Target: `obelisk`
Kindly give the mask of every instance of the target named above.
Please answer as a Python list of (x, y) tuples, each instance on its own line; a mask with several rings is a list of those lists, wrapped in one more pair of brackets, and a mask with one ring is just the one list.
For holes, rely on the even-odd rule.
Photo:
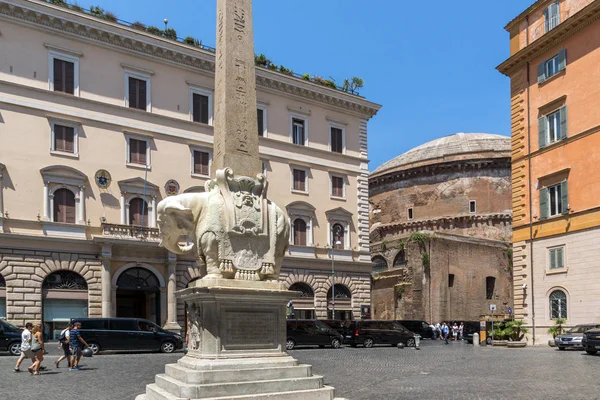
[(256, 177), (262, 170), (259, 155), (256, 104), (256, 87), (252, 14), (252, 0), (217, 0), (215, 85), (214, 151), (211, 175), (215, 176), (215, 171), (230, 167), (236, 176)]

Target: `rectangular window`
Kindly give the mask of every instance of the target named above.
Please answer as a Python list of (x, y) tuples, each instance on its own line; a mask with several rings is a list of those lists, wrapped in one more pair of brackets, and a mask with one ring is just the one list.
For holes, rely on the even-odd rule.
[(538, 83), (541, 83), (565, 69), (566, 69), (566, 49), (562, 49), (558, 54), (547, 60), (542, 62), (538, 66)]
[(206, 124), (209, 124), (209, 96), (202, 94), (196, 93), (192, 93), (192, 119), (194, 122), (198, 122)]
[(292, 118), (292, 143), (299, 145), (305, 145), (305, 138), (306, 140), (305, 131), (305, 121), (297, 118)]
[(54, 138), (53, 139), (53, 151), (69, 153), (75, 153), (75, 131), (74, 127), (65, 126), (57, 124), (54, 124), (53, 127)]
[(57, 58), (53, 58), (53, 86), (55, 91), (71, 94), (75, 94), (75, 66), (74, 62), (67, 61)]
[(129, 141), (129, 163), (143, 165), (147, 165), (147, 140), (141, 140), (129, 138), (128, 143)]
[(545, 24), (545, 33), (555, 28), (560, 22), (560, 14), (559, 3), (558, 1), (550, 5), (544, 12)]
[(568, 199), (568, 182), (565, 180), (559, 184), (540, 189), (540, 208), (541, 220), (549, 217), (568, 213), (569, 208)]
[(342, 177), (335, 176), (331, 176), (331, 196), (336, 197), (342, 198), (345, 197), (344, 190), (344, 178)]
[(408, 208), (407, 212), (407, 216), (408, 220), (412, 220), (413, 218), (413, 208)]
[(147, 84), (149, 83), (145, 80), (136, 78), (129, 76), (128, 79), (128, 107), (146, 111), (148, 107)]
[(454, 286), (455, 276), (454, 274), (449, 274), (448, 279), (448, 287), (452, 288)]
[(306, 192), (306, 171), (298, 169), (293, 169), (293, 190), (304, 192)]
[(494, 277), (486, 277), (486, 299), (490, 300), (493, 299), (495, 290), (495, 286), (496, 278)]
[(543, 116), (538, 119), (538, 131), (539, 147), (540, 149), (552, 143), (554, 143), (567, 137), (567, 107), (565, 106), (556, 111)]
[(257, 127), (258, 135), (260, 136), (264, 136), (265, 134), (266, 129), (265, 118), (266, 110), (262, 108), (257, 108)]
[(330, 136), (331, 150), (332, 152), (343, 153), (344, 149), (343, 136), (343, 129), (335, 127), (330, 127)]
[(209, 170), (210, 160), (210, 154), (204, 151), (194, 150), (193, 153), (193, 173), (199, 175), (209, 176), (210, 172)]
[(476, 201), (472, 200), (470, 201), (469, 202), (469, 212), (472, 213), (476, 213)]
[(564, 258), (564, 247), (556, 247), (558, 248), (553, 248), (549, 249), (549, 269), (552, 270), (557, 269), (561, 269), (565, 267)]

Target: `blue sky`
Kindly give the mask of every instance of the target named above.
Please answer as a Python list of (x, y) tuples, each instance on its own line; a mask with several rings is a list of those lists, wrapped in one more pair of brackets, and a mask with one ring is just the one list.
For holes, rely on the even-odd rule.
[[(346, 77), (358, 76), (364, 79), (366, 86), (359, 92), (369, 100), (384, 106), (369, 124), (369, 145), (370, 171), (390, 159), (422, 143), (457, 132), (480, 132), (510, 135), (509, 80), (494, 69), (507, 58), (509, 49), (508, 33), (503, 29), (506, 23), (532, 4), (534, 0), (479, 0), (441, 1), (371, 0), (253, 0), (255, 53), (263, 53), (277, 64), (282, 64), (296, 72), (334, 78), (340, 85)], [(79, 0), (78, 4), (85, 8), (97, 4), (126, 21), (138, 21), (164, 28), (163, 18), (168, 18), (170, 27), (175, 28), (179, 37), (193, 36), (214, 47), (216, 0), (102, 0), (90, 1)]]

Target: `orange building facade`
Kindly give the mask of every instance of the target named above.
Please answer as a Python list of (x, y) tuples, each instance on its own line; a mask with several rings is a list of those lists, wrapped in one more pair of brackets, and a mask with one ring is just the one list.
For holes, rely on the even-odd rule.
[(536, 1), (504, 28), (510, 33), (510, 57), (497, 68), (510, 79), (511, 87), (513, 250), (514, 298), (515, 318), (524, 320), (530, 328), (528, 339), (534, 344), (540, 344), (551, 338), (547, 331), (555, 318), (566, 318), (567, 326), (600, 321), (600, 114), (595, 112), (600, 96), (600, 1), (586, 0)]

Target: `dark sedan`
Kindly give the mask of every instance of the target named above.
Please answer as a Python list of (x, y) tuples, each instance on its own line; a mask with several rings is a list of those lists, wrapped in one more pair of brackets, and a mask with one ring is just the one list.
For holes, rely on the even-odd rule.
[(593, 329), (583, 333), (582, 346), (587, 353), (592, 355), (597, 353), (600, 349), (600, 329)]

